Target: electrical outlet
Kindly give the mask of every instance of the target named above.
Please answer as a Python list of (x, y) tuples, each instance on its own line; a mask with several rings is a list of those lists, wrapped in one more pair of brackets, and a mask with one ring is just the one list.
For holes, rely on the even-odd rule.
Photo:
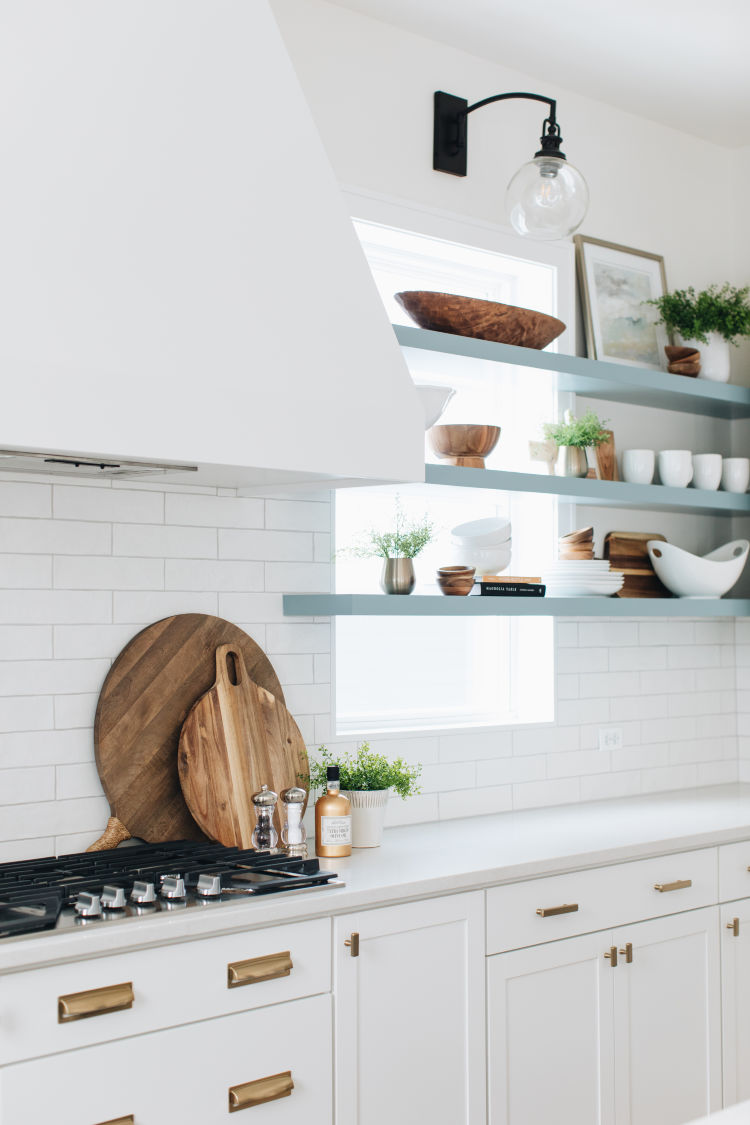
[(606, 751), (621, 749), (623, 745), (623, 735), (622, 728), (618, 727), (609, 727), (605, 728), (600, 728), (598, 734), (599, 750)]

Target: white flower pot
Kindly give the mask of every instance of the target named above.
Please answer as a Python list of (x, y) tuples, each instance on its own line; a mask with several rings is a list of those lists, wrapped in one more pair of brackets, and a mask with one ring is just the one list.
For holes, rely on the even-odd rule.
[(390, 794), (390, 790), (360, 791), (341, 791), (350, 800), (352, 820), (352, 847), (357, 848), (373, 848), (381, 845), (387, 803)]
[(700, 370), (698, 378), (719, 382), (728, 382), (730, 377), (730, 346), (728, 341), (715, 332), (709, 332), (708, 337), (708, 345), (697, 340), (685, 339), (677, 334), (678, 341), (685, 346), (697, 349), (700, 353)]

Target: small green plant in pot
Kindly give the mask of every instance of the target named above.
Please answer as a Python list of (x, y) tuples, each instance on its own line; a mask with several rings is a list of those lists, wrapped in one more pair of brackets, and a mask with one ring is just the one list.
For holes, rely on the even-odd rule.
[(310, 762), (310, 789), (325, 789), (327, 766), (339, 765), (341, 793), (350, 800), (352, 816), (352, 847), (375, 847), (380, 846), (388, 797), (392, 791), (404, 799), (419, 792), (418, 779), (422, 770), (421, 764), (410, 766), (401, 758), (390, 759), (372, 750), (368, 742), (362, 742), (354, 753), (336, 754), (325, 746), (319, 747), (316, 758)]
[(558, 476), (584, 477), (588, 474), (587, 448), (594, 448), (607, 440), (606, 422), (601, 420), (590, 410), (580, 418), (575, 417), (566, 409), (562, 422), (544, 424), (544, 433), (547, 440), (554, 441), (558, 448), (558, 456), (555, 468)]
[(425, 515), (421, 520), (409, 521), (397, 502), (395, 514), (394, 530), (385, 532), (371, 530), (365, 542), (351, 551), (355, 556), (361, 558), (381, 557), (384, 561), (380, 584), (386, 594), (409, 594), (414, 590), (415, 578), (413, 560), (433, 538), (434, 525)]
[(698, 292), (692, 287), (665, 294), (648, 302), (657, 308), (660, 315), (659, 322), (675, 333), (682, 344), (700, 351), (701, 355), (700, 377), (714, 381), (725, 382), (729, 380), (730, 370), (729, 345), (737, 345), (741, 338), (750, 337), (750, 286), (739, 288), (726, 284), (720, 286), (715, 284)]

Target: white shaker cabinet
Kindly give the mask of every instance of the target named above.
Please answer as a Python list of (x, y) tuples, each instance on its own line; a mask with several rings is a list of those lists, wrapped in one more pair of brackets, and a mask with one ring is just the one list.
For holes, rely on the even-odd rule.
[(721, 1106), (721, 1031), (720, 1026), (718, 909), (706, 908), (494, 956), (488, 962), (490, 1124), (495, 1125), (527, 1125), (550, 1120), (561, 1125), (683, 1125)]
[(724, 1069), (723, 1078), (724, 1104), (729, 1105), (750, 1099), (750, 898), (722, 905), (721, 914), (720, 940), (722, 949), (722, 988), (723, 1056)]
[(608, 946), (608, 935), (600, 933), (552, 942), (488, 958), (489, 1072), (489, 1122), (493, 1125), (528, 1125), (550, 1121), (558, 1125), (612, 1125), (614, 1104), (613, 1067), (613, 991), (609, 965), (602, 955)]
[(336, 1120), (339, 1125), (410, 1125), (422, 1121), (435, 1125), (486, 1125), (484, 957), (484, 897), (481, 891), (361, 912), (336, 918), (334, 924)]

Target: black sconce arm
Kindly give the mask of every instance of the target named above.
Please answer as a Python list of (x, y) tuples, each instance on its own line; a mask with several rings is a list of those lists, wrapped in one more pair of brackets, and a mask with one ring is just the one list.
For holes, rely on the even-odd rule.
[(529, 92), (511, 92), (492, 96), (479, 101), (470, 106), (467, 100), (437, 90), (434, 97), (433, 169), (459, 176), (466, 176), (467, 166), (467, 117), (472, 112), (494, 102), (512, 99), (523, 99), (541, 102), (549, 106), (549, 113), (543, 124), (542, 149), (536, 155), (549, 154), (565, 159), (564, 154), (558, 150), (562, 140), (556, 118), (556, 100)]

